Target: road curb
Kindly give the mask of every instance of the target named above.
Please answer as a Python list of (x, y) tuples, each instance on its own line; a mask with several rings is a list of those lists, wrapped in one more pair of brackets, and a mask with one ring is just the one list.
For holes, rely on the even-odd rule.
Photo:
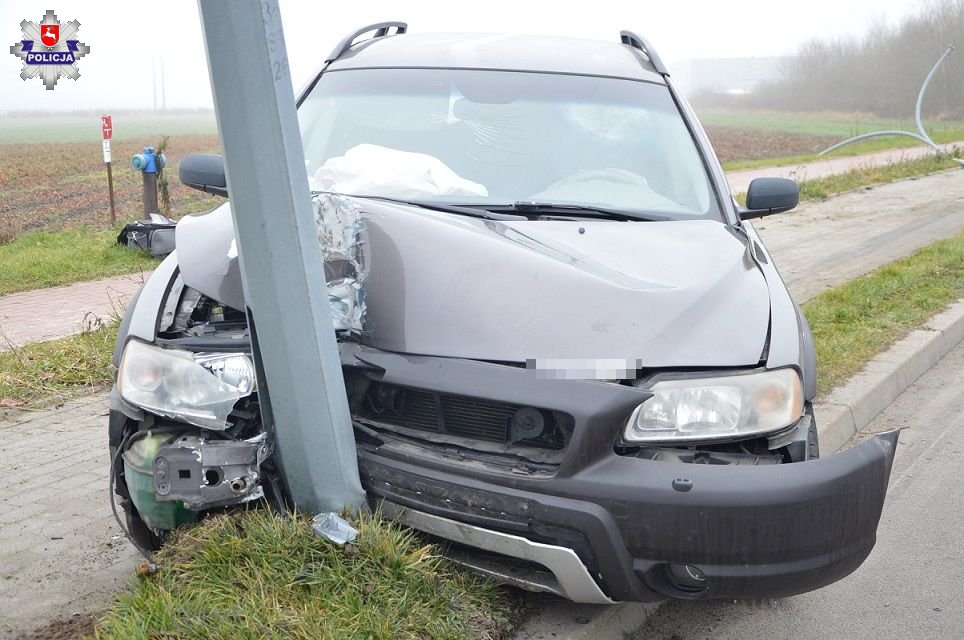
[(587, 605), (571, 603), (561, 599), (537, 600), (537, 611), (529, 620), (513, 633), (512, 640), (597, 640), (622, 639), (640, 628), (663, 603), (621, 603), (613, 605)]
[(822, 455), (828, 455), (839, 449), (856, 433), (864, 428), (899, 395), (964, 339), (964, 300), (959, 300), (947, 309), (928, 320), (924, 328), (916, 330), (875, 358), (859, 373), (850, 379), (845, 385), (834, 390), (814, 405)]
[[(872, 360), (862, 371), (814, 405), (822, 455), (830, 455), (841, 447), (854, 435), (865, 427), (899, 395), (931, 368), (964, 339), (964, 298), (927, 321), (924, 328), (914, 331)], [(622, 638), (640, 628), (661, 604), (621, 603), (610, 606), (595, 607), (591, 614), (580, 618), (567, 617), (565, 621), (556, 620), (551, 630), (528, 630), (524, 627), (514, 638), (518, 640), (539, 640), (550, 637), (571, 640)]]
[(565, 640), (584, 640), (621, 639), (640, 628), (646, 621), (659, 607), (661, 603), (623, 603), (618, 605), (608, 607), (588, 624), (584, 625), (576, 631), (565, 636)]

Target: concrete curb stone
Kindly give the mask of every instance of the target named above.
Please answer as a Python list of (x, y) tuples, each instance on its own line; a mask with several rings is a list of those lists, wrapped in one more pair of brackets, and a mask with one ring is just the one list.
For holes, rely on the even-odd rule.
[(934, 365), (964, 338), (964, 300), (960, 300), (929, 320), (922, 329), (916, 330), (871, 361), (866, 367), (843, 386), (835, 389), (819, 403), (814, 403), (822, 454), (827, 455), (837, 450), (857, 432), (867, 425), (901, 393)]

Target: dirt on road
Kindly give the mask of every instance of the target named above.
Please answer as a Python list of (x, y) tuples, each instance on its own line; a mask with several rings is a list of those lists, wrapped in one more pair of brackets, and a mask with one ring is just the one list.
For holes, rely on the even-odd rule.
[(92, 634), (99, 617), (99, 613), (77, 613), (67, 618), (59, 619), (51, 622), (45, 626), (19, 636), (19, 640), (80, 640)]

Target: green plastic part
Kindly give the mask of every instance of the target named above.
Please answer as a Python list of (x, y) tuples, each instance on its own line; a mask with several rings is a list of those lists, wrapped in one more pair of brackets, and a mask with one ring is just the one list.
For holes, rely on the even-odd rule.
[(170, 434), (153, 434), (139, 438), (123, 455), (126, 482), (131, 499), (141, 518), (148, 527), (157, 530), (172, 530), (181, 525), (197, 522), (197, 514), (186, 509), (182, 501), (158, 501), (155, 496), (153, 484), (153, 462), (161, 445), (171, 438)]

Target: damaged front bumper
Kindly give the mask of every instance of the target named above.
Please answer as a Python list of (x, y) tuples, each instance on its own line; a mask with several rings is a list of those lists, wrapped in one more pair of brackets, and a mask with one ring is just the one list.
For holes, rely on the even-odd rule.
[[(825, 586), (856, 570), (873, 548), (897, 440), (897, 430), (876, 436), (833, 457), (801, 463), (754, 467), (668, 463), (613, 456), (568, 477), (539, 480), (492, 477), (478, 480), (428, 466), (413, 457), (382, 455), (377, 447), (360, 450), (360, 466), (365, 487), (387, 513), (400, 513), (407, 524), (450, 541), (537, 565), (496, 569), (490, 564), (487, 572), (530, 589), (554, 592), (581, 602), (654, 601), (669, 598), (769, 598), (797, 594)], [(567, 552), (579, 557), (580, 566), (573, 566)]]
[[(472, 361), (392, 354), (363, 347), (343, 350), (343, 362), (354, 402), (360, 474), (373, 506), (401, 516), (409, 525), (463, 546), (494, 552), (480, 563), (457, 546), (452, 550), (479, 570), (531, 589), (555, 592), (575, 600), (589, 602), (711, 598), (770, 598), (802, 593), (830, 584), (854, 571), (873, 549), (897, 441), (897, 431), (876, 436), (849, 450), (824, 459), (808, 460), (804, 454), (811, 417), (806, 415), (794, 430), (759, 444), (763, 452), (694, 456), (701, 464), (676, 455), (652, 457), (622, 446), (620, 436), (630, 412), (649, 395), (645, 389), (597, 381), (540, 379), (524, 369)], [(549, 423), (562, 427), (566, 437), (515, 441), (510, 436), (499, 451), (480, 453), (480, 441), (452, 436), (470, 410), (477, 426), (487, 415), (507, 415), (521, 404), (539, 408)], [(386, 387), (434, 391), (382, 401)], [(566, 554), (576, 555), (585, 571), (573, 569)], [(359, 376), (374, 380), (363, 395)], [(495, 402), (511, 403), (504, 414)], [(373, 405), (378, 411), (361, 417)]]
[[(830, 584), (857, 569), (873, 548), (896, 446), (897, 432), (879, 435), (827, 459), (805, 461), (809, 414), (794, 428), (762, 440), (751, 453), (713, 450), (687, 456), (675, 449), (627, 448), (619, 439), (630, 413), (650, 394), (645, 389), (599, 381), (541, 379), (525, 368), (466, 360), (397, 354), (342, 342), (341, 357), (355, 426), (361, 479), (374, 507), (412, 527), (451, 542), (446, 554), (480, 572), (531, 590), (552, 592), (578, 602), (655, 601), (670, 598), (770, 598), (805, 592)], [(126, 481), (137, 509), (181, 501), (190, 513), (156, 510), (171, 526), (148, 525), (167, 530), (199, 510), (246, 501), (265, 492), (280, 495), (266, 472), (270, 442), (249, 435), (261, 429), (253, 398), (246, 408), (236, 408), (229, 422), (237, 440), (199, 440), (196, 428), (163, 441), (155, 456), (125, 462)], [(145, 417), (164, 429), (170, 422), (133, 414), (116, 395), (112, 395), (111, 444), (116, 448), (129, 428), (146, 429)], [(515, 424), (516, 418), (535, 417), (539, 428)], [(162, 486), (173, 474), (179, 481)]]

